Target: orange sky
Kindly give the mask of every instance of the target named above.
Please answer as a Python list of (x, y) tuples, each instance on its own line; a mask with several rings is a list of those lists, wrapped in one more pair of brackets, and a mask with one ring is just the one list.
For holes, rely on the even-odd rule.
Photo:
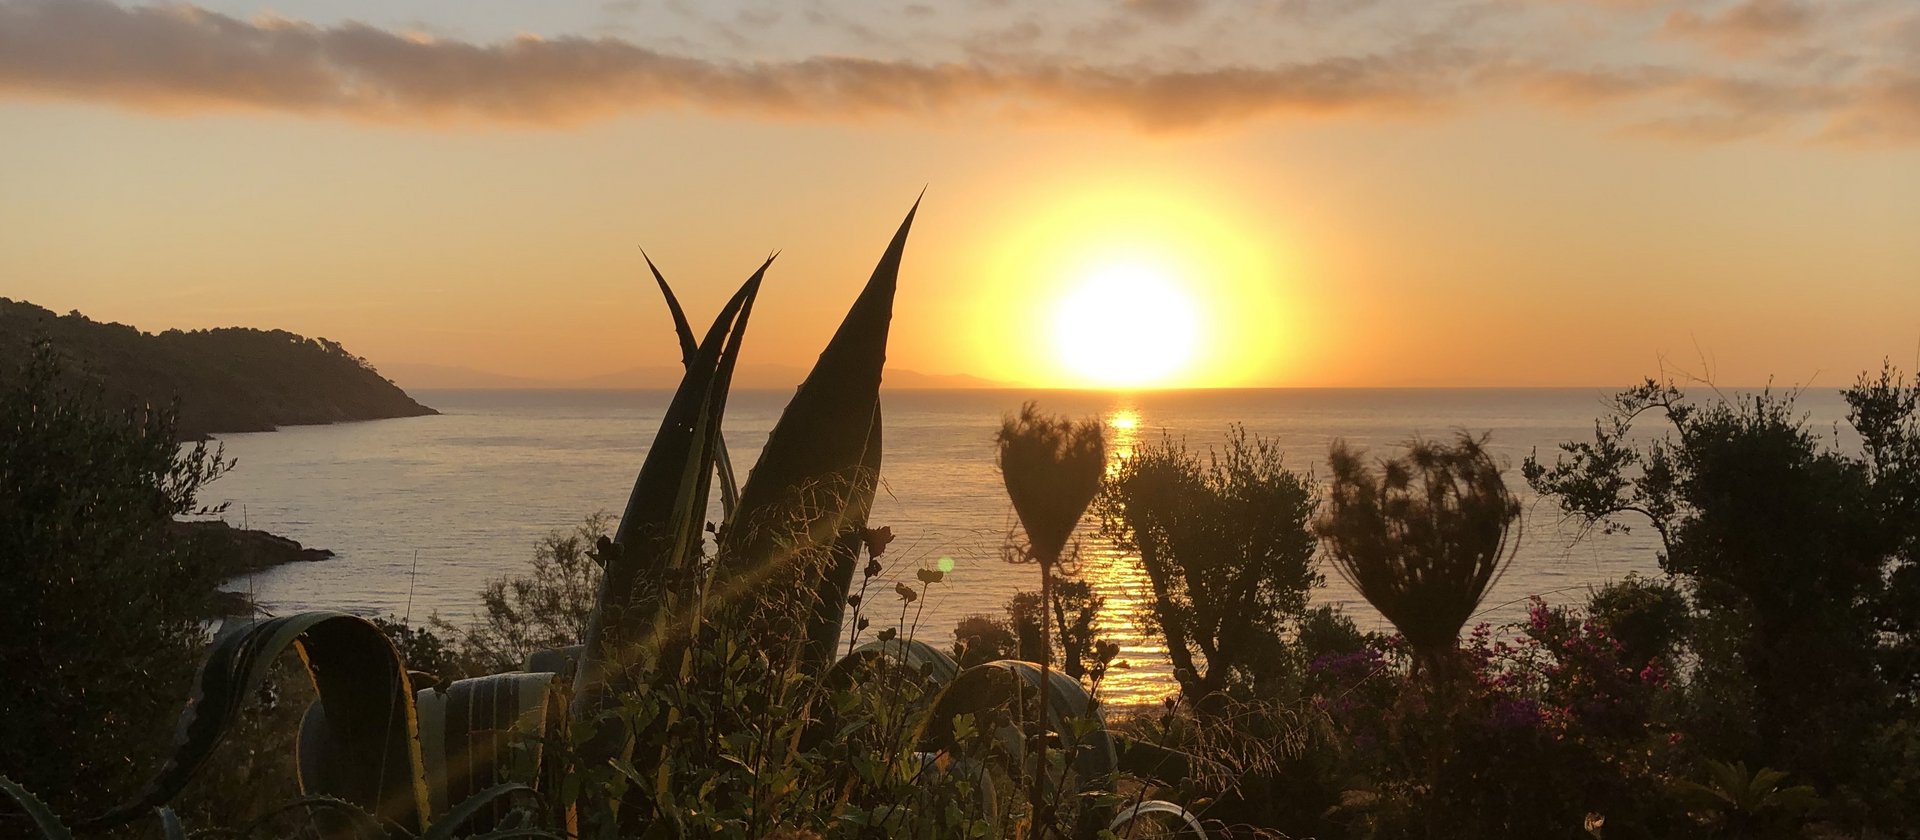
[[(1146, 2), (930, 6), (573, 3), (221, 4), (156, 8), (83, 0), (0, 0), (0, 294), (150, 329), (228, 325), (279, 327), (338, 340), (380, 365), (437, 364), (548, 379), (579, 378), (678, 358), (636, 246), (646, 246), (700, 319), (771, 250), (780, 249), (750, 332), (747, 363), (804, 364), (818, 351), (915, 194), (929, 188), (904, 267), (890, 364), (1035, 384), (1092, 384), (1063, 360), (1057, 337), (1061, 303), (1118, 263), (1176, 287), (1196, 322), (1187, 364), (1158, 385), (1617, 385), (1668, 367), (1731, 382), (1842, 384), (1886, 356), (1911, 370), (1920, 350), (1920, 11), (1898, 0), (1799, 5), (1785, 0), (1409, 4)], [(1154, 347), (1149, 331), (1091, 339)]]

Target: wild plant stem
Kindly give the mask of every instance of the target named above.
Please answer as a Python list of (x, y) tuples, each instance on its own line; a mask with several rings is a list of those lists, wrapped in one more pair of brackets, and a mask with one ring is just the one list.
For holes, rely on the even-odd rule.
[[(900, 745), (901, 737), (904, 731), (904, 700), (899, 673), (889, 681), (890, 693), (886, 707), (887, 719), (893, 723), (894, 728), (890, 735), (887, 763), (884, 768), (882, 779), (890, 779), (897, 768), (902, 752)], [(895, 639), (901, 640), (901, 656), (903, 660), (910, 647), (908, 643), (911, 637), (906, 620), (909, 604), (903, 601), (900, 622), (895, 629)], [(903, 671), (907, 668), (903, 661), (894, 667)], [(909, 635), (900, 635), (903, 631)]]
[(860, 631), (859, 622), (864, 605), (871, 575), (863, 576), (858, 594), (859, 602), (854, 604), (852, 619), (850, 623), (848, 647), (846, 655), (850, 656), (854, 651)]
[[(1048, 714), (1048, 699), (1050, 692), (1050, 663), (1052, 651), (1050, 629), (1051, 619), (1049, 606), (1052, 598), (1052, 567), (1054, 559), (1043, 554), (1038, 558), (1041, 571), (1041, 655), (1039, 665), (1039, 694), (1037, 708), (1038, 730), (1035, 739), (1035, 772), (1031, 783), (1030, 808), (1036, 838), (1043, 838), (1051, 832), (1051, 816), (1043, 812), (1045, 781), (1047, 775), (1046, 754), (1047, 739), (1050, 726)], [(1043, 826), (1041, 821), (1045, 817), (1050, 825)]]

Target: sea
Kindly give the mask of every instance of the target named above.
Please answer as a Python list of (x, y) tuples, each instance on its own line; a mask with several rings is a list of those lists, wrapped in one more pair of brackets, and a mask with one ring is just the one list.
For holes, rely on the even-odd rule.
[[(907, 614), (905, 632), (936, 645), (950, 645), (955, 622), (974, 614), (1000, 615), (1014, 593), (1039, 587), (1036, 566), (1007, 564), (1003, 550), (1017, 525), (995, 464), (994, 435), (1005, 415), (1031, 400), (1044, 412), (1100, 419), (1117, 458), (1143, 442), (1176, 439), (1198, 453), (1220, 445), (1234, 427), (1277, 443), (1289, 467), (1324, 482), (1329, 447), (1335, 440), (1390, 456), (1411, 439), (1484, 433), (1523, 505), (1517, 554), (1475, 619), (1500, 627), (1523, 619), (1530, 595), (1558, 604), (1579, 601), (1594, 587), (1633, 574), (1658, 575), (1657, 541), (1645, 527), (1622, 535), (1585, 532), (1526, 490), (1518, 468), (1531, 452), (1551, 458), (1563, 442), (1591, 439), (1612, 390), (1586, 389), (1280, 389), (1141, 392), (981, 390), (890, 390), (883, 393), (885, 432), (882, 484), (869, 524), (890, 527), (897, 538), (881, 557), (885, 569), (867, 598), (874, 631), (901, 622), (893, 582), (913, 583), (920, 568), (952, 568)], [(433, 614), (456, 623), (472, 620), (487, 581), (524, 572), (542, 536), (572, 528), (597, 512), (619, 515), (671, 394), (645, 390), (419, 390), (413, 395), (440, 415), (221, 435), (218, 441), (237, 466), (206, 489), (202, 502), (227, 504), (220, 518), (336, 552), (331, 560), (286, 565), (228, 583), (275, 614), (327, 608), (421, 622)], [(1079, 573), (1105, 598), (1100, 634), (1122, 645), (1120, 661), (1101, 690), (1109, 705), (1149, 704), (1174, 691), (1164, 647), (1140, 622), (1151, 590), (1137, 560), (1103, 539), (1091, 517), (1081, 525)], [(731, 395), (723, 425), (742, 482), (792, 392), (743, 391)], [(1341, 605), (1366, 629), (1389, 628), (1328, 566), (1314, 601)], [(1817, 432), (1835, 435), (1846, 408), (1835, 390), (1800, 392), (1796, 404)]]

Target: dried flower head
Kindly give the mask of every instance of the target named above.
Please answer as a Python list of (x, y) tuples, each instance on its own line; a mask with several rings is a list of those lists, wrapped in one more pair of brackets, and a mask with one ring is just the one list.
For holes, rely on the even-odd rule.
[(1416, 439), (1402, 457), (1380, 460), (1377, 469), (1340, 441), (1331, 451), (1332, 482), (1325, 513), (1316, 527), (1336, 568), (1355, 589), (1399, 630), (1418, 657), (1436, 666), (1456, 647), (1459, 633), (1512, 558), (1511, 528), (1521, 511), (1482, 439), (1463, 433), (1451, 444)]
[(1106, 464), (1104, 430), (1097, 420), (1074, 421), (1041, 415), (1031, 401), (1015, 416), (1007, 418), (998, 436), (999, 463), (1007, 491), (1037, 559), (1046, 564), (1059, 559), (1074, 528), (1099, 489)]
[(895, 536), (890, 526), (885, 526), (876, 529), (872, 528), (863, 529), (863, 539), (870, 558), (876, 558), (882, 555), (889, 544), (894, 540)]

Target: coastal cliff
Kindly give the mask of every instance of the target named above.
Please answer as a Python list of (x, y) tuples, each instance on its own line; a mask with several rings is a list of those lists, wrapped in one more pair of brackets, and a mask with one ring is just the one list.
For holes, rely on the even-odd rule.
[(19, 368), (37, 341), (47, 339), (68, 362), (69, 371), (98, 385), (110, 400), (130, 406), (179, 402), (178, 435), (185, 440), (220, 433), (270, 431), (282, 426), (320, 424), (436, 414), (336, 342), (277, 330), (235, 328), (147, 333), (125, 324), (96, 322), (76, 312), (62, 316), (30, 303), (0, 298), (0, 378)]

